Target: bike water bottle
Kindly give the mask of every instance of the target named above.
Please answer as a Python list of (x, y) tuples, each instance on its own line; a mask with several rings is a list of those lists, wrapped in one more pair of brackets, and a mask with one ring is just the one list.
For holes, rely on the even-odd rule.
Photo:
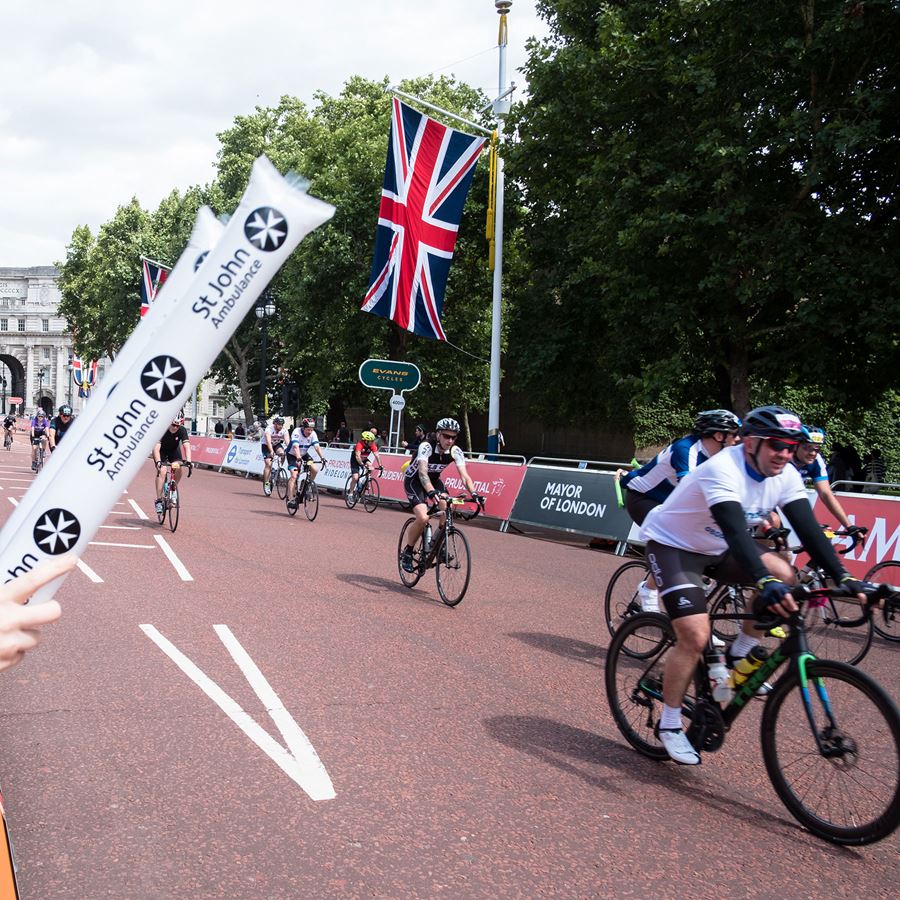
[(432, 529), (430, 524), (426, 524), (424, 532), (424, 550), (425, 554), (429, 553), (431, 549), (432, 533)]
[(735, 696), (729, 681), (729, 674), (723, 653), (716, 650), (708, 650), (706, 656), (708, 671), (713, 698), (718, 702), (729, 702)]
[(736, 661), (732, 675), (732, 687), (738, 687), (742, 684), (768, 659), (770, 654), (766, 648), (761, 645), (756, 645), (747, 656)]

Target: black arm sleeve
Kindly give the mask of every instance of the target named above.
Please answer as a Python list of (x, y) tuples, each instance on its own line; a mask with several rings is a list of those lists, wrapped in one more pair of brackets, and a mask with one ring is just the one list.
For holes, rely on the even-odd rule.
[(769, 576), (769, 571), (761, 560), (748, 529), (741, 505), (734, 501), (726, 501), (712, 505), (709, 510), (722, 531), (730, 550), (743, 569), (756, 581)]
[(812, 509), (806, 499), (798, 499), (782, 507), (784, 512), (801, 541), (803, 546), (814, 562), (827, 572), (838, 585), (847, 572), (840, 561), (834, 549), (813, 516)]

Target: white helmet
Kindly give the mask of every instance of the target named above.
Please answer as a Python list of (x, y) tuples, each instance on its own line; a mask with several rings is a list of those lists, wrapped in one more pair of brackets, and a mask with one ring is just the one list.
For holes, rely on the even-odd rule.
[(438, 420), (436, 427), (438, 431), (444, 430), (459, 433), (461, 429), (458, 421), (450, 417), (446, 417)]

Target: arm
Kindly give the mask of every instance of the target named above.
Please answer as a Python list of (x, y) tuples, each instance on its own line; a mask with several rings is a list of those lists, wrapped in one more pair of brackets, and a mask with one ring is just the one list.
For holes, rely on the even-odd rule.
[(841, 563), (833, 547), (825, 537), (814, 517), (811, 508), (806, 500), (795, 500), (783, 506), (783, 512), (790, 522), (810, 557), (834, 579), (835, 583), (839, 584), (848, 573)]
[(49, 446), (51, 450), (55, 449), (55, 445), (56, 429), (51, 426), (47, 432), (48, 436), (48, 440)]
[(474, 483), (466, 468), (465, 464), (457, 463), (457, 468), (461, 478), (470, 494), (477, 494)]
[(160, 454), (161, 442), (157, 442), (154, 447), (152, 452), (152, 456), (156, 464), (159, 465), (160, 459)]
[(827, 481), (818, 481), (814, 483), (814, 488), (822, 502), (829, 511), (840, 523), (846, 529), (853, 527), (842, 506), (836, 497)]
[(432, 497), (436, 492), (428, 474), (428, 463), (426, 458), (419, 457), (416, 464), (418, 469), (417, 474), (427, 496)]
[(710, 511), (716, 523), (721, 530), (730, 550), (742, 568), (757, 582), (769, 576), (769, 571), (760, 558), (749, 533), (741, 504), (735, 501), (723, 501), (710, 506)]
[(192, 463), (192, 449), (189, 440), (185, 440), (183, 443), (183, 447), (185, 451), (185, 461), (188, 463)]

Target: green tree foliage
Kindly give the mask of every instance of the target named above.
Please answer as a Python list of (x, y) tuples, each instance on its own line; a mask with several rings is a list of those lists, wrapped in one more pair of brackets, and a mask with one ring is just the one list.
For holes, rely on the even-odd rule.
[(632, 0), (599, 4), (589, 0), (543, 0), (541, 6), (553, 29), (549, 40), (532, 45), (526, 70), (531, 98), (516, 113), (517, 142), (510, 161), (528, 205), (527, 247), (529, 282), (519, 291), (511, 348), (516, 375), (540, 405), (571, 415), (618, 412), (663, 396), (689, 407), (728, 405), (743, 413), (751, 404), (751, 379), (766, 376), (779, 393), (789, 384), (815, 383), (831, 403), (855, 408), (894, 383), (900, 349), (897, 336), (898, 237), (897, 212), (900, 155), (897, 77), (900, 23), (891, 0), (753, 0)]

